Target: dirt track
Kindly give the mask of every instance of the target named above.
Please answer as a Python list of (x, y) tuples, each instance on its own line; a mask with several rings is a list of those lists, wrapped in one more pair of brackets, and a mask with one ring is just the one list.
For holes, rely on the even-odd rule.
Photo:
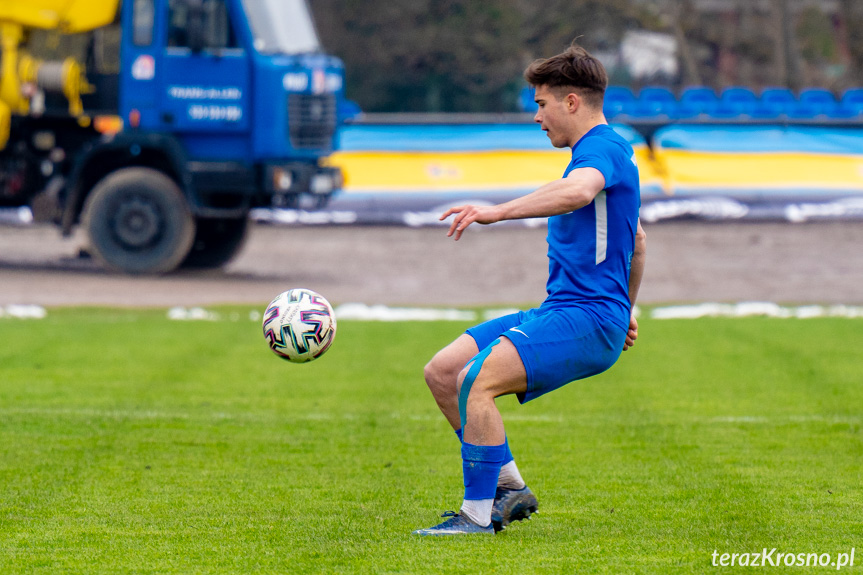
[[(500, 227), (471, 229), (459, 243), (447, 239), (440, 228), (356, 227), (283, 227), (255, 225), (241, 254), (224, 270), (179, 273), (162, 277), (130, 277), (105, 273), (92, 260), (77, 258), (82, 238), (62, 239), (54, 227), (0, 227), (0, 304), (160, 306), (242, 303), (262, 305), (288, 287), (307, 287), (322, 292), (334, 303), (349, 302), (436, 305), (530, 304), (542, 300), (547, 269), (543, 228)], [(832, 303), (863, 304), (863, 223), (772, 224), (681, 222), (648, 226), (648, 266), (640, 298), (642, 303), (717, 301), (774, 301), (782, 303)]]

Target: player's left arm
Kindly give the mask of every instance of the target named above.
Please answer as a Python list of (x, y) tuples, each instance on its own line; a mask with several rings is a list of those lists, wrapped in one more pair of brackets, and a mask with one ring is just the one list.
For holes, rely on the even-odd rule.
[(630, 268), (629, 291), (629, 296), (632, 308), (629, 327), (623, 350), (625, 351), (633, 346), (638, 336), (638, 324), (634, 314), (635, 310), (635, 305), (644, 270), (646, 258), (646, 234), (638, 219), (633, 255)]
[(447, 235), (449, 238), (455, 234), (455, 240), (459, 239), (466, 228), (472, 223), (489, 224), (501, 221), (538, 217), (548, 217), (568, 213), (588, 205), (605, 186), (605, 178), (599, 170), (591, 167), (575, 168), (564, 178), (547, 183), (531, 193), (505, 203), (489, 206), (464, 205), (451, 208), (440, 217), (441, 222), (451, 215), (455, 214)]

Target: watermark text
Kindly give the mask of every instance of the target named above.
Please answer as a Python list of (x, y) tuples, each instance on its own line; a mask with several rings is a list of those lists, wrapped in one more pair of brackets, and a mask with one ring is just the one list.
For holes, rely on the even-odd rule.
[(717, 549), (712, 552), (712, 565), (718, 567), (776, 567), (780, 566), (789, 567), (830, 567), (840, 571), (843, 567), (853, 567), (855, 559), (855, 547), (848, 552), (839, 552), (835, 557), (830, 553), (793, 553), (781, 552), (776, 548), (768, 549), (764, 547), (761, 551), (755, 552), (731, 553), (720, 553)]

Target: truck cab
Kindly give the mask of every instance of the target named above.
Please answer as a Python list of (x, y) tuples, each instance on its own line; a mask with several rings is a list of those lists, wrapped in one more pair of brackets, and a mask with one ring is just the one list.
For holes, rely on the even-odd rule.
[[(80, 61), (81, 78), (34, 73), (32, 78), (15, 78), (11, 64), (4, 67), (1, 96), (27, 88), (35, 97), (3, 96), (13, 104), (8, 141), (0, 143), (0, 182), (18, 182), (0, 195), (7, 204), (29, 199), (36, 218), (55, 220), (66, 234), (78, 224), (86, 229), (92, 254), (109, 268), (128, 273), (163, 273), (181, 267), (215, 268), (227, 262), (242, 246), (250, 209), (258, 207), (321, 207), (342, 187), (342, 172), (325, 164), (336, 143), (340, 102), (344, 96), (344, 72), (341, 60), (323, 53), (306, 0), (122, 0), (14, 0), (16, 10), (8, 10), (10, 20), (27, 11), (43, 19), (13, 22), (14, 37), (0, 26), (6, 60), (28, 62), (13, 69), (66, 70), (68, 60)], [(74, 42), (25, 41), (35, 33), (63, 35), (73, 14), (81, 23), (88, 14), (93, 24), (81, 24)], [(40, 60), (31, 54), (47, 45), (58, 47), (57, 53)], [(72, 53), (74, 47), (85, 47), (83, 56)], [(94, 3), (99, 5), (100, 18), (95, 20)], [(52, 9), (57, 15), (53, 20), (44, 18)]]
[(124, 8), (122, 29), (130, 31), (122, 38), (119, 112), (125, 123), (137, 130), (174, 135), (182, 145), (193, 168), (200, 210), (219, 210), (220, 202), (208, 200), (212, 180), (255, 178), (260, 173), (266, 196), (253, 203), (259, 205), (271, 198), (277, 205), (294, 205), (308, 199), (320, 205), (340, 184), (336, 171), (319, 169), (318, 160), (333, 151), (337, 122), (337, 100), (343, 92), (343, 67), (339, 60), (323, 53), (305, 0), (130, 0)]

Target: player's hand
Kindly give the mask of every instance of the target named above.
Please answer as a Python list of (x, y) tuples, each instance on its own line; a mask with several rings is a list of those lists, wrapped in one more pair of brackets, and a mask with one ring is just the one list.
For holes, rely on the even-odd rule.
[(455, 240), (458, 241), (464, 231), (471, 223), (476, 222), (482, 224), (487, 224), (494, 223), (500, 220), (496, 206), (483, 206), (466, 205), (453, 207), (448, 210), (439, 218), (441, 222), (451, 215), (455, 214), (447, 234), (447, 238), (455, 235)]
[(630, 318), (630, 322), (623, 349), (624, 352), (634, 345), (636, 340), (638, 336), (638, 323), (633, 313)]

